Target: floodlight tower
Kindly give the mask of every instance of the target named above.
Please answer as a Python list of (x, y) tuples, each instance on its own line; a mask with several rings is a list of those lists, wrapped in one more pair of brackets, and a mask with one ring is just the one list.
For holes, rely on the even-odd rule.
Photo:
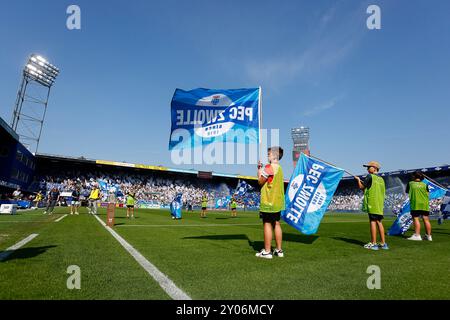
[(23, 70), (23, 75), (21, 85), (20, 85), (14, 109), (11, 125), (13, 129), (19, 136), (20, 141), (32, 152), (36, 153), (38, 149), (41, 134), (46, 112), (51, 88), (55, 80), (59, 73), (59, 69), (54, 66), (41, 56), (36, 54), (32, 54)]
[(294, 144), (293, 149), (293, 159), (294, 169), (296, 166), (299, 158), (302, 152), (303, 153), (308, 156), (310, 155), (309, 144), (309, 140), (310, 134), (309, 127), (305, 127), (301, 126), (301, 127), (291, 129), (291, 134), (293, 141)]

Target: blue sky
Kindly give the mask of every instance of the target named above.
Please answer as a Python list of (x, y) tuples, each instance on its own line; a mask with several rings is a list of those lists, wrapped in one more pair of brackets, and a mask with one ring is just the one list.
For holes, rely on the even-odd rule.
[[(62, 70), (52, 91), (39, 151), (45, 153), (161, 165), (173, 167), (168, 149), (170, 125), (170, 101), (175, 89), (263, 87), (263, 127), (280, 129), (280, 142), (287, 152), (282, 162), (287, 179), (292, 172), (290, 128), (302, 125), (309, 126), (311, 131), (310, 145), (312, 154), (357, 174), (364, 172), (361, 164), (370, 160), (379, 160), (384, 171), (439, 165), (450, 163), (449, 135), (450, 102), (450, 2), (443, 0), (419, 1), (138, 1), (23, 1), (1, 2), (0, 19), (0, 114), (9, 124), (21, 76), (21, 69), (30, 53), (37, 52), (48, 58)], [(188, 165), (183, 167), (231, 173), (255, 174), (254, 165)], [(382, 15), (382, 30), (368, 30), (366, 26), (368, 4), (379, 4)], [(81, 30), (66, 29), (66, 9), (72, 3), (81, 7)]]

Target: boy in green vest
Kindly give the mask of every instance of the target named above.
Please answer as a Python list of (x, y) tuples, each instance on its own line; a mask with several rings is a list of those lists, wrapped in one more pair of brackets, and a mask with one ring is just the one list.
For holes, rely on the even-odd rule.
[(421, 171), (417, 171), (413, 173), (413, 180), (408, 183), (406, 187), (406, 191), (409, 195), (411, 212), (411, 216), (413, 217), (414, 221), (415, 233), (407, 240), (421, 241), (420, 229), (421, 227), (419, 219), (421, 215), (424, 222), (426, 232), (425, 239), (432, 242), (431, 229), (431, 225), (429, 219), (429, 190), (428, 185), (423, 182), (424, 176)]
[[(264, 249), (257, 253), (256, 257), (271, 259), (275, 255), (279, 257), (283, 257), (284, 253), (282, 249), (282, 231), (280, 221), (281, 211), (285, 209), (284, 180), (283, 172), (279, 162), (283, 155), (283, 149), (280, 147), (272, 147), (268, 149), (268, 157), (269, 163), (263, 168), (262, 163), (258, 162), (258, 182), (261, 187), (260, 212), (260, 217), (263, 221), (264, 239)], [(271, 247), (273, 232), (275, 234), (276, 249), (271, 253)]]
[(127, 216), (128, 219), (131, 212), (131, 218), (134, 219), (134, 213), (135, 201), (135, 196), (134, 192), (128, 192), (126, 196)]
[(231, 217), (237, 217), (237, 215), (236, 211), (237, 205), (236, 201), (234, 197), (232, 197), (230, 202), (230, 206), (232, 213)]
[[(374, 250), (379, 250), (379, 248), (386, 250), (389, 248), (385, 241), (385, 234), (384, 227), (382, 223), (385, 197), (385, 184), (383, 178), (377, 175), (380, 169), (380, 164), (376, 161), (370, 161), (369, 163), (363, 166), (367, 168), (368, 174), (363, 182), (359, 177), (355, 177), (359, 188), (364, 191), (363, 211), (368, 213), (370, 222), (371, 242), (367, 243), (363, 248)], [(376, 240), (377, 236), (377, 226), (381, 239), (381, 243), (377, 244)]]
[(206, 218), (206, 214), (208, 198), (207, 198), (206, 194), (207, 193), (203, 194), (201, 202), (201, 218)]

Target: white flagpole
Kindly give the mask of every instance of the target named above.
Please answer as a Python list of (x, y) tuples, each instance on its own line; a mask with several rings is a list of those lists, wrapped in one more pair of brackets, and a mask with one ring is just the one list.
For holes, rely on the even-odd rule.
[(262, 123), (262, 89), (260, 85), (259, 88), (259, 94), (258, 105), (259, 123), (259, 130), (258, 134), (259, 144), (259, 159), (261, 162), (262, 156), (262, 139), (261, 135)]

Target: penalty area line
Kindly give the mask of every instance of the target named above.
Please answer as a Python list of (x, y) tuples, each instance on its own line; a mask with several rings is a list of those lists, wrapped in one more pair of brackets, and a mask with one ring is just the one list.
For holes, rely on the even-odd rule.
[(8, 248), (4, 251), (0, 253), (0, 261), (2, 261), (6, 259), (8, 257), (15, 251), (23, 246), (39, 235), (37, 234), (32, 234), (20, 241), (14, 245)]
[(96, 215), (94, 216), (100, 223), (124, 248), (144, 269), (160, 286), (172, 299), (177, 300), (193, 300), (187, 294), (175, 285), (175, 283), (158, 269), (140, 253), (117, 233), (113, 229), (109, 227)]
[(62, 216), (54, 221), (54, 222), (58, 222), (65, 218), (68, 214), (66, 214)]

